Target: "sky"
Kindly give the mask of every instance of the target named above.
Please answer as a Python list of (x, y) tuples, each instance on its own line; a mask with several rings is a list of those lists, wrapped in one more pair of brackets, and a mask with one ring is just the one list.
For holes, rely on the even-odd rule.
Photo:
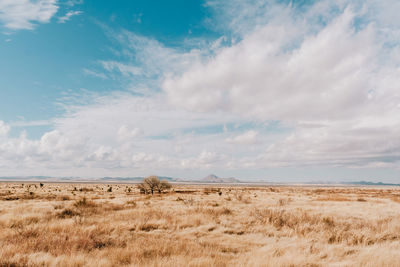
[(148, 176), (152, 174), (184, 178), (200, 178), (212, 173), (222, 177), (235, 177), (245, 180), (262, 180), (275, 182), (352, 181), (400, 182), (400, 16), (400, 2), (396, 0), (340, 0), (336, 1), (274, 0), (170, 0), (103, 1), (85, 0), (0, 0), (0, 176), (112, 177)]

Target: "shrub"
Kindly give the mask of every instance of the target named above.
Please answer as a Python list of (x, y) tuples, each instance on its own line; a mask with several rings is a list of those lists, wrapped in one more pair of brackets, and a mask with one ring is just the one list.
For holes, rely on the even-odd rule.
[(171, 186), (169, 182), (164, 180), (162, 181), (161, 182), (157, 176), (150, 176), (146, 178), (138, 185), (138, 187), (141, 193), (145, 193), (145, 194), (149, 193), (154, 194), (154, 192), (158, 192), (160, 194), (166, 190), (168, 190), (172, 187)]
[(137, 204), (134, 200), (130, 200), (126, 202), (126, 204), (132, 206), (132, 207), (136, 207), (137, 205)]
[(91, 207), (95, 207), (96, 205), (93, 201), (89, 201), (85, 198), (83, 198), (79, 200), (74, 203), (74, 206), (78, 208)]
[(70, 218), (75, 216), (79, 216), (81, 214), (71, 209), (65, 209), (57, 215), (60, 218)]

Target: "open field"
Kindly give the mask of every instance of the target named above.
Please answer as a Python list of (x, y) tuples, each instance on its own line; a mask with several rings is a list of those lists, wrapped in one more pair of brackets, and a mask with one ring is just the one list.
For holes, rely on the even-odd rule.
[(77, 184), (44, 184), (42, 188), (38, 183), (0, 183), (0, 266), (119, 266), (123, 265), (144, 266), (400, 266), (400, 189), (395, 187), (380, 188), (360, 187), (248, 187), (174, 185), (174, 192), (160, 195), (141, 195), (135, 185)]

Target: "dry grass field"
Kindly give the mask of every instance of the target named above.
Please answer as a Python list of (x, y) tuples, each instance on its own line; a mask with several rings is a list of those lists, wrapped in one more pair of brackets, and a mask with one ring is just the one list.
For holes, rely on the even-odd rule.
[(237, 266), (400, 266), (400, 188), (310, 187), (247, 187), (174, 185), (172, 192), (160, 195), (141, 195), (135, 185), (77, 184), (64, 184), (0, 183), (0, 266)]

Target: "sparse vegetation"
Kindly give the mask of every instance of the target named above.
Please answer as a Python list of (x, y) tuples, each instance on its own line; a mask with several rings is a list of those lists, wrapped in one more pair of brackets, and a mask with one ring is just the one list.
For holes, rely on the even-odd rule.
[[(152, 197), (150, 188), (145, 196), (134, 190), (127, 195), (127, 186), (113, 185), (112, 197), (106, 191), (111, 187), (91, 184), (75, 185), (46, 183), (44, 187), (31, 185), (27, 186), (0, 183), (0, 266), (120, 266), (124, 265), (139, 266), (397, 266), (400, 261), (400, 213), (399, 188), (379, 188), (245, 187), (225, 187), (217, 188), (194, 186), (175, 186), (174, 190)], [(152, 193), (160, 193), (155, 186)]]

